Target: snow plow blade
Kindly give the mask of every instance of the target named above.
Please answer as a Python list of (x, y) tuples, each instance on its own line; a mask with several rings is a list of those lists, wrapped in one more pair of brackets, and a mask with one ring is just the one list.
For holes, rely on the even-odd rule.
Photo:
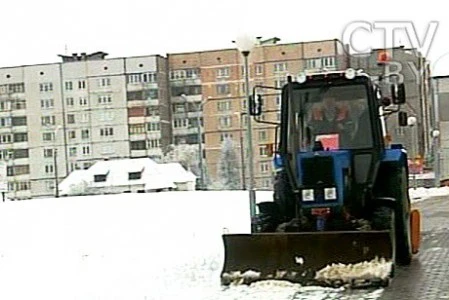
[(221, 285), (240, 284), (249, 284), (256, 281), (273, 279), (284, 280), (305, 285), (321, 283), (315, 278), (316, 272), (333, 263), (351, 264), (369, 261), (377, 258), (392, 262), (393, 256), (393, 244), (389, 230), (384, 231), (353, 231), (319, 232), (293, 233), (294, 232), (278, 233), (234, 234), (223, 234), (225, 256), (221, 277)]

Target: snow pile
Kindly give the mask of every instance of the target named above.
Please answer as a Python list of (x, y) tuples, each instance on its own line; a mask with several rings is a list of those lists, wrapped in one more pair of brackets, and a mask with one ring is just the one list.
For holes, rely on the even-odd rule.
[(230, 273), (224, 273), (222, 276), (222, 280), (223, 284), (227, 285), (231, 284), (234, 285), (247, 284), (255, 281), (259, 279), (261, 274), (261, 273), (256, 271), (250, 270), (246, 270), (243, 274), (239, 271), (232, 272)]
[(417, 202), (426, 200), (429, 198), (434, 197), (449, 196), (449, 187), (431, 188), (424, 188), (420, 187), (420, 188), (413, 189), (409, 189), (409, 194), (412, 202)]
[(339, 281), (345, 283), (349, 283), (355, 280), (379, 280), (377, 279), (386, 280), (389, 276), (392, 269), (392, 262), (382, 258), (376, 258), (370, 261), (366, 261), (355, 264), (340, 264), (342, 263), (328, 265), (316, 273), (315, 279), (319, 281), (330, 282)]

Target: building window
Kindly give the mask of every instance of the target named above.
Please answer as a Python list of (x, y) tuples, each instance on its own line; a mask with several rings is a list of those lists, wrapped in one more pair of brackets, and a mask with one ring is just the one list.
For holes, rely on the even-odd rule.
[(142, 172), (129, 172), (128, 175), (128, 180), (136, 180), (141, 179)]
[(336, 66), (335, 61), (335, 57), (323, 57), (322, 59), (322, 63), (323, 67), (334, 67)]
[(227, 138), (231, 139), (233, 138), (233, 134), (231, 133), (221, 133), (220, 136), (220, 141), (222, 142), (227, 139), (229, 139)]
[(260, 146), (259, 148), (259, 152), (260, 156), (265, 157), (268, 155), (267, 147), (265, 146)]
[(1, 118), (0, 119), (0, 127), (10, 127), (12, 122), (12, 119), (9, 117), (3, 117)]
[(146, 150), (146, 142), (144, 141), (132, 141), (130, 144), (131, 151), (132, 150)]
[(287, 71), (287, 63), (283, 62), (284, 63), (278, 63), (274, 64), (274, 72), (283, 72)]
[(109, 174), (97, 174), (95, 175), (94, 176), (94, 182), (106, 182), (107, 178), (107, 175)]
[(100, 131), (100, 136), (112, 136), (113, 134), (113, 128), (111, 127), (107, 128), (101, 128)]
[(46, 92), (53, 91), (53, 84), (51, 83), (42, 83), (38, 86), (40, 87), (40, 92)]
[(150, 149), (159, 148), (160, 146), (160, 140), (158, 139), (152, 139), (148, 140), (148, 148)]
[(74, 124), (75, 122), (75, 115), (73, 114), (68, 114), (67, 117), (67, 123), (70, 124)]
[(156, 122), (152, 122), (147, 124), (147, 130), (151, 132), (158, 131), (160, 131), (160, 123)]
[(55, 116), (44, 116), (42, 117), (41, 118), (41, 124), (45, 126), (48, 125), (55, 125)]
[(88, 105), (88, 101), (87, 97), (81, 97), (80, 96), (79, 101), (80, 106), (84, 106)]
[(70, 147), (69, 150), (69, 156), (73, 157), (77, 155), (77, 147)]
[(231, 109), (231, 101), (229, 100), (225, 100), (227, 101), (221, 101), (217, 102), (217, 110), (221, 112), (222, 111), (230, 111)]
[(48, 164), (50, 165), (45, 165), (45, 173), (48, 174), (52, 174), (54, 172), (54, 168), (53, 164)]
[(145, 73), (133, 74), (128, 75), (127, 80), (128, 78), (128, 83), (156, 83), (157, 81), (157, 74), (153, 72), (149, 73)]
[(68, 132), (68, 135), (69, 139), (75, 139), (76, 137), (76, 131), (72, 130)]
[(0, 111), (7, 111), (11, 110), (11, 102), (7, 101), (0, 101)]
[(65, 90), (73, 90), (73, 82), (69, 81), (65, 82)]
[(27, 149), (15, 149), (13, 153), (13, 157), (16, 159), (27, 158), (29, 157), (29, 150)]
[(86, 89), (86, 81), (84, 80), (79, 80), (78, 83), (78, 89)]
[(74, 106), (74, 98), (72, 97), (68, 97), (67, 99), (66, 97), (66, 102), (67, 106)]
[(12, 105), (12, 109), (15, 110), (19, 110), (26, 109), (26, 100), (25, 100), (15, 99), (17, 100), (13, 100), (11, 104)]
[(269, 163), (267, 162), (261, 162), (260, 165), (260, 169), (261, 173), (265, 173), (269, 172)]
[(262, 75), (263, 73), (263, 66), (262, 64), (259, 64), (255, 65), (255, 71), (256, 75)]
[(89, 139), (90, 135), (90, 133), (89, 129), (82, 129), (81, 132), (81, 138), (84, 139)]
[(265, 130), (261, 130), (260, 132), (259, 130), (259, 141), (266, 141), (267, 139), (267, 132)]
[(54, 106), (54, 99), (42, 99), (41, 102), (41, 107), (42, 109), (46, 109), (53, 108)]
[(45, 132), (47, 133), (43, 133), (43, 141), (53, 141), (55, 137), (54, 134), (54, 132)]
[(230, 94), (230, 88), (229, 84), (220, 84), (216, 85), (216, 91), (218, 95), (225, 95)]
[(145, 133), (145, 124), (130, 124), (129, 127), (129, 134), (140, 134)]
[(111, 103), (112, 101), (112, 95), (102, 95), (98, 97), (98, 103), (100, 104), (104, 104)]
[(25, 175), (30, 173), (30, 170), (29, 165), (18, 165), (14, 166), (8, 166), (7, 169), (7, 176), (14, 176), (21, 175)]
[(110, 86), (111, 84), (111, 79), (109, 78), (100, 78), (98, 82), (99, 86), (101, 87)]
[(27, 119), (24, 115), (23, 117), (12, 117), (11, 122), (12, 126), (26, 126), (27, 124)]
[(177, 118), (173, 120), (174, 128), (187, 128), (188, 126), (188, 119), (184, 118)]
[(28, 140), (28, 133), (14, 133), (13, 136), (13, 141), (16, 142), (27, 142)]
[(221, 68), (217, 69), (217, 78), (225, 78), (230, 77), (230, 68), (228, 67), (223, 67), (225, 68)]
[(49, 158), (53, 157), (53, 154), (54, 150), (52, 149), (47, 149), (49, 148), (45, 149), (44, 148), (44, 152), (43, 154), (44, 158)]
[(0, 159), (3, 160), (7, 160), (15, 158), (15, 154), (14, 154), (13, 150), (0, 150)]
[(231, 116), (223, 116), (219, 117), (219, 127), (222, 128), (228, 128), (232, 126), (232, 121)]
[(25, 88), (24, 83), (13, 83), (15, 84), (11, 84), (5, 85), (6, 87), (7, 92), (5, 93), (23, 93), (25, 92)]
[(3, 134), (1, 135), (0, 136), (0, 144), (4, 144), (11, 143), (12, 141), (12, 134)]
[(90, 155), (91, 152), (90, 147), (91, 146), (83, 146), (82, 149), (82, 154), (88, 156), (86, 155)]

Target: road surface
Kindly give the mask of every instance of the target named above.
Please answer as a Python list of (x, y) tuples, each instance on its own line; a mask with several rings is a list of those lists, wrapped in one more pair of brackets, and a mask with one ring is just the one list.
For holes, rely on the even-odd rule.
[(385, 289), (380, 299), (385, 300), (398, 300), (405, 299), (409, 300), (418, 299), (449, 299), (449, 197), (437, 197), (413, 204), (421, 210), (422, 220), (422, 242), (420, 252), (409, 267), (402, 267), (398, 269), (395, 277), (389, 287)]

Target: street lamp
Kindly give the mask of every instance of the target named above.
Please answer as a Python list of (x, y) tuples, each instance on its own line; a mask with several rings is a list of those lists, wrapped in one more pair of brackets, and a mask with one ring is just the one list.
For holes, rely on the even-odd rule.
[(250, 206), (251, 222), (251, 229), (253, 233), (255, 229), (253, 220), (256, 214), (256, 198), (254, 186), (255, 185), (254, 178), (253, 146), (252, 143), (252, 124), (250, 116), (251, 112), (249, 103), (250, 99), (249, 74), (248, 57), (252, 49), (256, 44), (256, 39), (246, 35), (238, 37), (235, 41), (236, 46), (243, 56), (244, 58), (245, 84), (247, 107), (248, 120), (247, 121), (247, 147), (249, 179), (248, 185)]

